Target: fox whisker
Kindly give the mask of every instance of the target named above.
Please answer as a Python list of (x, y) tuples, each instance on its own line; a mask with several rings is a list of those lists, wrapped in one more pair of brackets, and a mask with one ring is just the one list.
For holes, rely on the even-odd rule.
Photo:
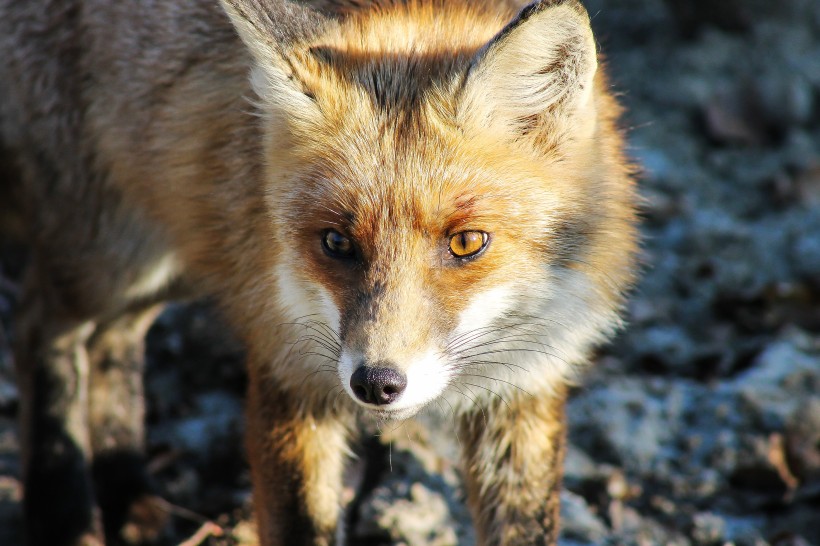
[(523, 393), (529, 395), (527, 396), (532, 396), (532, 394), (526, 390), (519, 386), (511, 382), (501, 379), (489, 376), (478, 374), (465, 374), (461, 373), (463, 374), (458, 374), (462, 377), (476, 377), (483, 378), (488, 380), (506, 384), (511, 386), (519, 390)]
[(334, 337), (329, 336), (324, 330), (318, 328), (313, 324), (320, 325), (322, 323), (316, 323), (312, 322), (310, 323), (306, 323), (300, 324), (304, 329), (310, 331), (311, 335), (315, 335), (328, 342), (335, 345), (338, 345), (340, 341)]
[(487, 426), (487, 417), (483, 407), (479, 404), (475, 397), (474, 392), (472, 397), (468, 395), (462, 390), (459, 388), (459, 384), (453, 382), (449, 384), (458, 392), (468, 400), (472, 403), (472, 405), (480, 410), (482, 415), (485, 427)]
[(337, 332), (334, 331), (330, 326), (323, 322), (318, 320), (310, 320), (305, 322), (305, 324), (316, 326), (322, 329), (327, 335), (328, 339), (331, 339), (337, 342), (342, 342)]
[[(526, 324), (509, 324), (499, 326), (491, 325), (478, 328), (468, 331), (454, 338), (446, 347), (447, 350), (453, 350), (465, 344), (476, 340), (491, 334), (500, 332), (505, 330), (518, 329), (522, 329), (532, 325)], [(537, 334), (539, 332), (524, 332), (527, 333)]]
[(536, 353), (560, 360), (562, 362), (570, 366), (569, 362), (557, 355), (546, 351), (526, 348), (508, 348), (504, 349), (492, 350), (466, 355), (462, 355), (462, 358), (473, 358), (493, 354), (499, 354), (517, 352), (521, 352)]
[(322, 353), (315, 351), (307, 351), (301, 352), (300, 350), (299, 355), (303, 358), (310, 356), (317, 356), (325, 359), (331, 362), (335, 362), (336, 360), (334, 358)]
[(299, 326), (303, 325), (303, 320), (312, 317), (319, 316), (319, 313), (310, 313), (312, 314), (307, 314), (296, 318), (290, 321), (283, 322), (278, 325), (282, 326)]
[(338, 392), (335, 397), (332, 406), (333, 411), (335, 412), (337, 411), (337, 407), (338, 401), (340, 396), (345, 393), (345, 392), (344, 388), (340, 385), (336, 387), (334, 387), (334, 389), (338, 389)]
[(453, 429), (454, 434), (456, 438), (457, 442), (460, 447), (462, 446), (460, 438), (458, 432), (458, 427), (456, 411), (452, 405), (446, 397), (440, 397), (435, 400), (439, 408), (444, 415), (446, 413), (444, 409), (440, 404), (440, 400), (446, 402), (450, 409), (451, 421)]
[(560, 326), (562, 328), (569, 328), (566, 324), (558, 320), (520, 312), (521, 311), (514, 311), (507, 313), (510, 318), (526, 319), (532, 322), (525, 323), (526, 324), (536, 326), (545, 330), (545, 331), (556, 326)]
[(552, 347), (541, 342), (522, 338), (512, 335), (510, 336), (504, 336), (470, 346), (462, 350), (453, 353), (454, 356), (464, 356), (462, 355), (470, 356), (466, 353), (473, 350), (483, 348), (490, 347), (496, 344), (500, 344), (521, 343), (539, 346), (552, 349)]
[[(536, 344), (551, 349), (558, 350), (558, 348), (543, 342), (538, 339), (544, 337), (543, 331), (526, 331), (522, 332), (517, 332), (513, 334), (506, 334), (500, 337), (474, 344), (462, 349), (455, 351), (451, 349), (448, 352), (455, 355), (465, 353), (470, 350), (495, 343), (504, 342), (514, 342), (519, 341), (523, 343)], [(524, 325), (514, 325), (505, 329), (516, 329), (520, 330), (524, 328)], [(529, 339), (530, 336), (537, 339)], [(480, 337), (483, 337), (488, 334), (484, 334)], [(497, 332), (501, 330), (500, 328)]]
[(329, 373), (335, 376), (336, 370), (326, 364), (322, 364), (315, 370), (305, 375), (305, 376), (300, 384), (300, 387), (304, 386), (305, 383), (312, 377), (321, 373)]
[(502, 396), (491, 389), (477, 384), (469, 383), (462, 382), (462, 385), (467, 385), (483, 389), (498, 397), (501, 402), (510, 410), (512, 409), (507, 402)]
[(461, 359), (454, 362), (451, 369), (460, 369), (470, 367), (475, 367), (484, 368), (489, 367), (486, 365), (500, 365), (505, 367), (514, 372), (514, 368), (525, 372), (529, 372), (529, 369), (521, 365), (510, 362), (486, 360)]
[(332, 354), (336, 354), (338, 358), (340, 351), (340, 347), (337, 345), (331, 343), (322, 338), (310, 335), (301, 336), (295, 343), (297, 344), (311, 341), (318, 345), (327, 350)]

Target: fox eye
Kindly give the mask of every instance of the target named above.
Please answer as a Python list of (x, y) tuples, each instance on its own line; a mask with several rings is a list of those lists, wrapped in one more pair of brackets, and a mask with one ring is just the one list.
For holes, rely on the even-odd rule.
[(465, 258), (477, 255), (480, 252), (487, 246), (489, 238), (487, 233), (479, 231), (466, 231), (455, 234), (450, 238), (449, 249), (452, 255), (458, 258)]
[(353, 257), (355, 252), (354, 246), (351, 239), (332, 229), (324, 232), (322, 239), (322, 245), (326, 253), (331, 257), (341, 259)]

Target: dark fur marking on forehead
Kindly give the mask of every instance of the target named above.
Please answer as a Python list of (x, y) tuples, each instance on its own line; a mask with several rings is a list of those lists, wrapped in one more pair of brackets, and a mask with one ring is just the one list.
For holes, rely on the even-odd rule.
[(353, 52), (327, 46), (316, 46), (309, 49), (313, 57), (358, 86), (365, 90), (379, 110), (389, 114), (409, 113), (420, 104), (429, 90), (438, 84), (446, 84), (448, 80), (461, 72), (475, 52), (472, 48), (414, 54), (404, 53), (364, 52)]
[[(326, 15), (338, 18), (343, 18), (357, 13), (376, 10), (387, 10), (392, 8), (415, 3), (425, 3), (434, 6), (446, 6), (450, 0), (425, 0), (421, 1), (417, 0), (302, 0), (301, 3), (309, 5)], [(492, 5), (495, 0), (489, 0), (488, 4)]]

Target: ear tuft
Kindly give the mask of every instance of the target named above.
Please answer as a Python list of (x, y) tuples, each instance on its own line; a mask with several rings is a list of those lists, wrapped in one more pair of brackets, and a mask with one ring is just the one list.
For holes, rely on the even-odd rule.
[(253, 88), (265, 105), (289, 117), (298, 116), (305, 118), (315, 115), (316, 106), (304, 81), (296, 74), (289, 55), (298, 44), (321, 32), (328, 21), (309, 7), (285, 0), (219, 0), (240, 37), (254, 59), (254, 65), (250, 77)]
[(501, 130), (514, 138), (534, 131), (548, 130), (559, 135), (570, 134), (585, 136), (594, 129), (593, 81), (597, 67), (596, 47), (586, 11), (577, 0), (543, 0), (531, 3), (477, 54), (466, 76), (460, 99), (458, 116), (460, 121)]

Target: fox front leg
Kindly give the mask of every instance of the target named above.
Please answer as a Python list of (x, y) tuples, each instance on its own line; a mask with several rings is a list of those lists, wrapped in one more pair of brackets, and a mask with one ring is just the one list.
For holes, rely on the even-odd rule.
[(307, 411), (303, 400), (299, 400), (295, 394), (279, 390), (266, 379), (254, 378), (252, 373), (248, 400), (247, 445), (251, 466), (254, 491), (254, 503), (261, 546), (326, 546), (337, 545), (337, 529), (340, 519), (340, 504), (343, 471), (347, 452), (347, 429), (344, 422), (330, 411)]
[(492, 406), (481, 411), (477, 409), (463, 418), (461, 425), (462, 458), (465, 470), (468, 501), (475, 522), (478, 544), (485, 546), (513, 546), (556, 545), (558, 536), (561, 480), (565, 445), (565, 392), (558, 392), (544, 398), (524, 397), (493, 402)]

